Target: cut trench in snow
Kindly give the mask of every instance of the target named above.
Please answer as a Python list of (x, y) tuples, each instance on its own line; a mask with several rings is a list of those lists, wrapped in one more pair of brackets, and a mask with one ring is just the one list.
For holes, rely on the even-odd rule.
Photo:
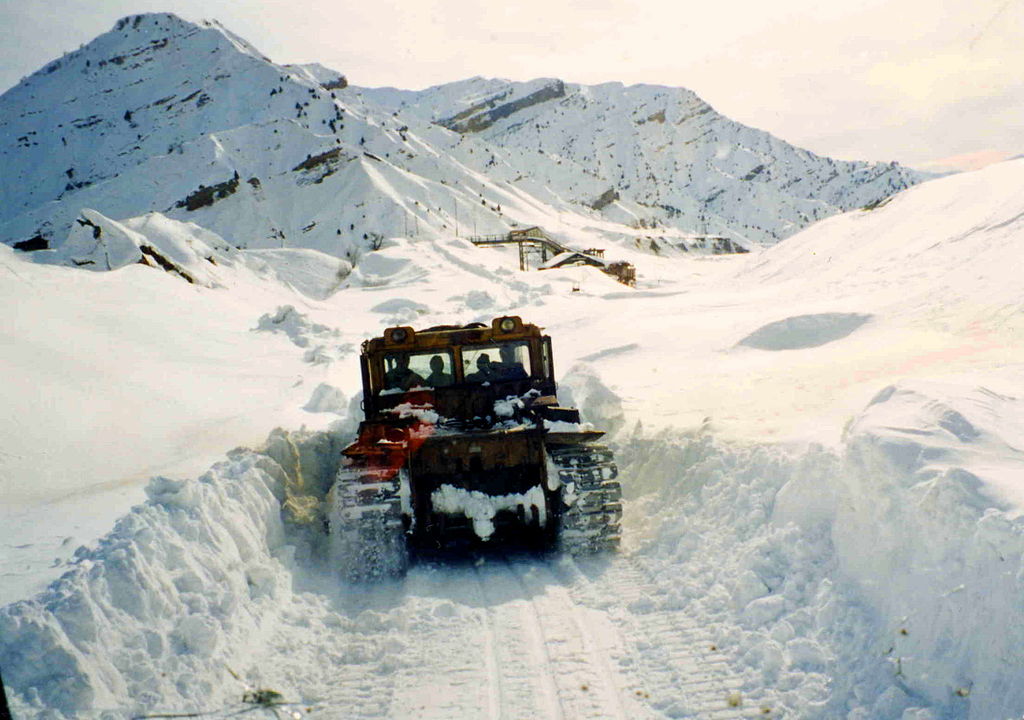
[[(264, 454), (240, 450), (199, 480), (155, 480), (147, 503), (132, 511), (94, 551), (79, 551), (75, 568), (43, 595), (0, 609), (0, 660), (20, 718), (53, 709), (188, 712), (237, 705), (241, 684), (224, 669), (231, 666), (252, 687), (271, 688), (322, 713), (344, 712), (346, 717), (474, 718), (512, 713), (543, 717), (735, 717), (978, 718), (1019, 716), (1024, 697), (1014, 684), (1023, 624), (1015, 581), (1024, 552), (1020, 522), (966, 495), (981, 491), (955, 470), (999, 431), (985, 418), (1015, 412), (1019, 400), (983, 392), (937, 401), (933, 388), (899, 386), (880, 394), (850, 428), (846, 450), (725, 445), (706, 432), (616, 435), (622, 484), (634, 488), (624, 514), (624, 551), (617, 556), (577, 560), (557, 555), (490, 555), (471, 561), (416, 564), (404, 580), (356, 590), (318, 561), (315, 500), (323, 494), (345, 432), (272, 434)], [(887, 562), (890, 587), (872, 584), (878, 562)], [(934, 466), (937, 454), (911, 448), (945, 447), (948, 472)], [(905, 435), (890, 428), (918, 426), (925, 434)], [(974, 607), (985, 620), (965, 622)], [(955, 647), (956, 664), (941, 659)], [(969, 691), (970, 709), (956, 689)], [(929, 468), (906, 459), (929, 458)], [(964, 423), (946, 422), (954, 411)]]
[[(502, 712), (527, 708), (540, 717), (673, 717), (684, 708), (697, 712), (728, 711), (727, 695), (744, 684), (714, 652), (707, 658), (704, 635), (673, 637), (679, 608), (664, 604), (664, 590), (631, 569), (627, 559), (595, 560), (578, 566), (569, 559), (531, 556), (492, 560), (482, 565), (418, 566), (405, 581), (353, 593), (310, 558), (314, 553), (294, 551), (304, 540), (288, 533), (275, 508), (322, 486), (320, 475), (330, 473), (330, 449), (337, 440), (324, 436), (275, 433), (266, 446), (270, 456), (242, 452), (198, 481), (155, 480), (149, 489), (150, 503), (134, 512), (95, 552), (81, 554), (79, 568), (38, 601), (6, 608), (1, 659), (19, 668), (38, 667), (38, 663), (12, 664), (12, 654), (36, 653), (67, 658), (58, 676), (28, 677), (16, 670), (11, 679), (19, 700), (65, 709), (98, 708), (193, 711), (219, 703), (228, 708), (238, 684), (223, 668), (236, 667), (251, 686), (271, 688), (323, 710), (346, 708), (347, 717), (476, 717), (498, 702)], [(760, 706), (747, 705), (723, 716), (752, 717)], [(691, 678), (680, 685), (674, 678), (683, 671)], [(449, 691), (430, 694), (439, 682)]]
[[(619, 616), (637, 609), (654, 619), (658, 609), (619, 595), (622, 580), (610, 587), (605, 579), (629, 562), (621, 557), (580, 564), (558, 555), (493, 555), (476, 563), (418, 564), (405, 580), (356, 590), (343, 583), (318, 559), (315, 503), (333, 472), (341, 434), (274, 432), (262, 453), (238, 451), (199, 480), (155, 479), (147, 490), (150, 501), (134, 510), (93, 551), (79, 551), (75, 568), (42, 596), (0, 610), (0, 662), (15, 669), (9, 678), (18, 716), (32, 716), (48, 707), (71, 713), (107, 709), (123, 712), (207, 712), (218, 718), (237, 709), (242, 687), (271, 689), (318, 712), (344, 712), (346, 717), (468, 718), (525, 711), (540, 717), (662, 717), (661, 706), (726, 712), (725, 717), (754, 717), (755, 709), (730, 711), (725, 694), (742, 682), (721, 668), (710, 668), (694, 682), (673, 690), (670, 677), (651, 691), (643, 659), (650, 637), (639, 645)], [(634, 573), (627, 582), (644, 598), (658, 598), (660, 590)], [(700, 656), (696, 646), (686, 657)]]

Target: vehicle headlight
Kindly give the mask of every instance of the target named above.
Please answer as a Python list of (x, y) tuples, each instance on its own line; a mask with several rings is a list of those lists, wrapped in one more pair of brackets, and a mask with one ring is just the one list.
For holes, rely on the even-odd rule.
[(500, 321), (499, 328), (504, 332), (512, 332), (515, 328), (515, 321), (511, 318), (505, 318)]
[(405, 341), (407, 337), (407, 332), (404, 328), (399, 328), (394, 329), (391, 333), (391, 337), (392, 341), (397, 343), (401, 343)]

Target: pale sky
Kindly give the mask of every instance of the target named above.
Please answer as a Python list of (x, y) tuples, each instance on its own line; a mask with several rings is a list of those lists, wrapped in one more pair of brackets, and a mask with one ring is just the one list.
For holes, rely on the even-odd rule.
[(455, 0), (265, 1), (231, 0), (27, 0), (0, 0), (0, 88), (6, 89), (50, 61), (109, 30), (120, 16), (166, 10), (190, 20), (215, 18), (279, 63), (318, 62), (346, 74), (352, 84), (416, 89), (477, 75), (523, 80), (545, 76), (589, 84), (612, 81), (680, 86), (693, 90), (727, 116), (814, 151), (842, 159), (895, 160), (916, 167), (957, 155), (962, 166), (1024, 152), (1024, 0), (866, 0), (840, 3), (827, 0), (712, 0), (640, 3), (623, 0), (523, 0), (513, 3)]

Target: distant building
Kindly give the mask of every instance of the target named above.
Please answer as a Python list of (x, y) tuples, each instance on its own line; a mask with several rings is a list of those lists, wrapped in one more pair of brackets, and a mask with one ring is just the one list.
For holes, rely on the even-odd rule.
[(586, 265), (596, 267), (625, 285), (636, 286), (636, 269), (632, 264), (620, 261), (610, 263), (604, 259), (604, 249), (592, 248), (581, 251), (568, 248), (549, 237), (540, 227), (533, 226), (528, 228), (514, 229), (503, 235), (477, 236), (468, 238), (476, 246), (491, 246), (509, 244), (518, 244), (520, 270), (527, 270), (527, 251), (540, 252), (541, 262), (536, 269), (542, 270)]
[(613, 277), (618, 281), (631, 287), (636, 285), (636, 269), (632, 264), (625, 261), (609, 262), (588, 252), (568, 251), (557, 255), (538, 267), (539, 270), (562, 268), (574, 266), (592, 266)]

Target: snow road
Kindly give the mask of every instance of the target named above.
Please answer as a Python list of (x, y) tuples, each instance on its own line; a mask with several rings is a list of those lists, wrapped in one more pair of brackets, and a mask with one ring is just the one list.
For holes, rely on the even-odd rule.
[(329, 714), (340, 709), (350, 718), (549, 718), (554, 719), (676, 717), (727, 718), (762, 717), (771, 710), (758, 694), (745, 691), (743, 680), (715, 645), (715, 641), (681, 610), (654, 609), (643, 601), (658, 592), (641, 567), (628, 556), (573, 560), (566, 557), (500, 553), (451, 563), (427, 562), (414, 567), (405, 580), (357, 594), (320, 576), (307, 575), (296, 580), (319, 585), (318, 590), (297, 594), (247, 675), (260, 677), (266, 687), (290, 687), (307, 703)]

